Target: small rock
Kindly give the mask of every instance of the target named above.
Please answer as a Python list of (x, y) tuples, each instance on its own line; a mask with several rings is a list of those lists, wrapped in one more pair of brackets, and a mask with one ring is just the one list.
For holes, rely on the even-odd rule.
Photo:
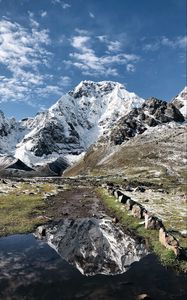
[(136, 218), (142, 219), (143, 217), (143, 213), (144, 209), (141, 205), (137, 204), (135, 204), (134, 206), (133, 204), (132, 211), (132, 215)]
[(40, 226), (39, 225), (38, 230), (39, 235), (43, 237), (46, 236), (46, 228), (44, 226)]
[(138, 192), (145, 192), (146, 189), (142, 186), (139, 186), (133, 191)]
[(135, 201), (130, 198), (131, 199), (128, 199), (126, 203), (127, 207), (128, 210), (132, 210), (133, 205), (137, 204), (136, 203)]
[(3, 179), (0, 181), (4, 184), (8, 184), (8, 182), (7, 182)]
[(127, 200), (131, 198), (130, 197), (124, 194), (120, 195), (118, 198), (120, 203), (125, 204), (126, 204)]
[(176, 256), (180, 256), (181, 252), (181, 248), (179, 247), (179, 243), (174, 236), (173, 236), (167, 232), (166, 232), (164, 228), (160, 228), (159, 233), (159, 240), (162, 245), (166, 248), (172, 250), (175, 254)]
[(124, 193), (119, 190), (115, 190), (114, 195), (118, 200), (120, 195), (121, 197), (123, 194)]
[(157, 230), (163, 227), (164, 227), (161, 220), (154, 216), (149, 214), (150, 213), (144, 213), (145, 221), (145, 228), (148, 229), (155, 229)]
[(141, 294), (137, 296), (137, 300), (147, 300), (152, 298), (147, 294), (145, 293), (143, 294)]
[(115, 224), (119, 222), (119, 219), (116, 217), (115, 216), (112, 220), (113, 223)]

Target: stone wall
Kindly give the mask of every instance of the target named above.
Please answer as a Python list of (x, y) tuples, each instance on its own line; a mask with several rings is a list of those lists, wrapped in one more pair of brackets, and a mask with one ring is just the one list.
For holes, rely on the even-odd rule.
[(180, 247), (179, 243), (175, 237), (167, 231), (161, 219), (154, 215), (149, 211), (146, 210), (146, 208), (136, 201), (135, 201), (125, 194), (125, 191), (121, 190), (120, 188), (116, 186), (112, 183), (110, 183), (103, 186), (107, 189), (109, 194), (114, 196), (121, 204), (125, 206), (127, 210), (131, 211), (132, 216), (139, 219), (143, 219), (144, 221), (144, 225), (146, 229), (154, 230), (158, 230), (159, 231), (158, 238), (160, 243), (166, 248), (171, 250), (175, 253), (176, 257), (183, 257), (187, 258), (185, 251), (182, 247)]

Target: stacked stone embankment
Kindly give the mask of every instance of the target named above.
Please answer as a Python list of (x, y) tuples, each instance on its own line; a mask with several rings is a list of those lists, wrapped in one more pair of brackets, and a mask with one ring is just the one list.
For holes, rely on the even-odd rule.
[(167, 231), (161, 219), (156, 216), (146, 209), (143, 205), (136, 201), (135, 201), (125, 194), (125, 191), (121, 190), (120, 188), (116, 186), (112, 183), (109, 183), (104, 186), (108, 191), (109, 194), (114, 196), (121, 204), (125, 206), (128, 211), (131, 211), (132, 216), (139, 219), (144, 219), (144, 225), (145, 229), (156, 230), (160, 231), (159, 232), (158, 237), (160, 243), (166, 248), (171, 250), (175, 253), (176, 257), (183, 257), (187, 258), (185, 250), (181, 247), (180, 246), (178, 241), (172, 234)]

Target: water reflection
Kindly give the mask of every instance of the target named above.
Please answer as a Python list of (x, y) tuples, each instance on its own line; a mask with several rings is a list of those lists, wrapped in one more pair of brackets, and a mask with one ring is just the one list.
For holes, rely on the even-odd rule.
[(138, 262), (133, 263), (128, 271), (122, 274), (114, 276), (97, 275), (93, 276), (84, 276), (74, 267), (61, 258), (55, 251), (44, 242), (35, 239), (33, 235), (17, 235), (4, 238), (0, 238), (0, 300), (73, 300), (77, 299), (82, 300), (120, 300), (124, 299), (131, 300), (135, 300), (139, 294), (146, 293), (150, 295), (151, 299), (168, 300), (182, 300), (187, 299), (186, 282), (186, 277), (178, 275), (162, 267), (153, 255), (147, 255)]
[(140, 259), (147, 254), (147, 251), (142, 243), (138, 243), (131, 237), (123, 232), (121, 227), (119, 225), (113, 224), (110, 218), (97, 219), (93, 218), (83, 218), (75, 220), (65, 219), (58, 222), (58, 223), (39, 228), (36, 235), (40, 238), (43, 238), (44, 232), (46, 237), (44, 238), (51, 247), (55, 249), (58, 254), (63, 258), (78, 269), (82, 274), (87, 275), (103, 274), (110, 275), (119, 274), (125, 272), (131, 264)]

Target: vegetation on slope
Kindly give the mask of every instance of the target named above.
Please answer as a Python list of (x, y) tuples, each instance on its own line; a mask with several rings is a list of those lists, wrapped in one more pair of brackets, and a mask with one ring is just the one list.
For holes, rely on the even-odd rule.
[(0, 236), (4, 236), (10, 234), (32, 232), (36, 226), (42, 223), (46, 222), (46, 218), (42, 217), (42, 215), (45, 215), (45, 211), (44, 194), (54, 191), (54, 186), (48, 183), (44, 183), (39, 185), (35, 184), (30, 185), (29, 183), (22, 183), (14, 190), (8, 193), (4, 194), (0, 194)]
[[(129, 230), (130, 230), (137, 236), (144, 237), (148, 243), (150, 250), (156, 254), (163, 265), (167, 267), (171, 267), (179, 271), (187, 272), (187, 262), (178, 260), (175, 255), (172, 251), (165, 248), (161, 245), (158, 239), (158, 231), (155, 230), (145, 229), (143, 225), (140, 220), (135, 218), (131, 215), (129, 213), (121, 203), (117, 202), (115, 197), (108, 194), (107, 190), (98, 187), (97, 191), (98, 195), (102, 200), (109, 211), (116, 217), (117, 217), (122, 225)], [(187, 246), (186, 244), (186, 240), (182, 240), (183, 246)]]

